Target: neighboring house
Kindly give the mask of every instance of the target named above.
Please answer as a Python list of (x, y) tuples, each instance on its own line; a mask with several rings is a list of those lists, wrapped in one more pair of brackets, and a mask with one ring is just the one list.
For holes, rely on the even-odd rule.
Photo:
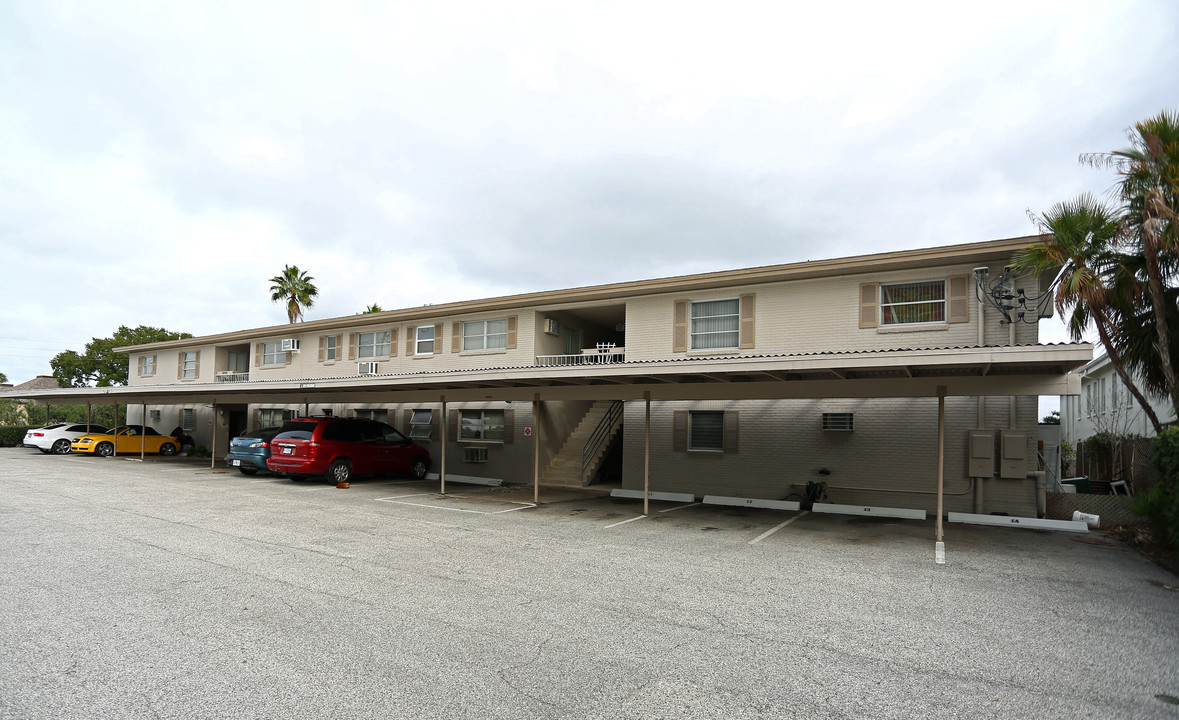
[[(1118, 375), (1107, 355), (1103, 354), (1075, 372), (1080, 377), (1081, 387), (1080, 394), (1075, 396), (1062, 396), (1060, 402), (1062, 441), (1075, 444), (1099, 433), (1107, 433), (1115, 435), (1150, 437), (1155, 435), (1154, 428), (1145, 412)], [(1175, 413), (1168, 398), (1152, 395), (1143, 391), (1161, 423), (1175, 422)], [(1135, 376), (1136, 383), (1140, 383), (1140, 378)]]
[[(1035, 515), (1043, 498), (1035, 480), (1038, 396), (1076, 393), (1075, 370), (1093, 357), (1089, 344), (1038, 345), (1036, 324), (1003, 324), (998, 312), (975, 299), (973, 271), (982, 266), (999, 275), (1017, 250), (1041, 238), (1030, 237), (550, 291), (333, 318), (120, 348), (131, 356), (129, 387), (71, 394), (72, 401), (128, 403), (129, 423), (141, 415), (164, 432), (179, 424), (219, 457), (233, 434), (300, 415), (352, 415), (386, 420), (431, 449), (435, 470), (454, 480), (492, 478), (510, 482), (579, 485), (606, 480), (630, 489), (780, 499), (814, 481), (825, 481), (833, 503), (935, 509), (941, 429), (947, 510)], [(1033, 294), (1042, 290), (1036, 277), (1019, 279), (1017, 289)], [(69, 390), (36, 395), (41, 402), (58, 402)]]
[[(29, 391), (56, 389), (60, 388), (60, 384), (54, 376), (39, 375), (31, 380), (15, 385), (8, 383), (0, 384), (0, 399), (6, 396), (16, 399), (20, 399)], [(25, 403), (21, 403), (15, 410), (21, 422), (27, 422), (28, 415)]]

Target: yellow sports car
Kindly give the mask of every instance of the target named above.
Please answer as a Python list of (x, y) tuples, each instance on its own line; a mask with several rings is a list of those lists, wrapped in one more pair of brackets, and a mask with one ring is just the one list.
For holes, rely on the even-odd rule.
[(150, 426), (136, 425), (123, 425), (108, 433), (99, 433), (82, 435), (71, 442), (70, 449), (72, 453), (80, 453), (107, 456), (114, 454), (117, 448), (118, 454), (157, 453), (161, 455), (175, 455), (179, 444), (177, 438), (160, 434)]

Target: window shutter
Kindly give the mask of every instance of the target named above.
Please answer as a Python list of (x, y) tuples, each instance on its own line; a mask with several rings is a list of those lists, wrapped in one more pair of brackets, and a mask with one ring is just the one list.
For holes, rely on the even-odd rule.
[(284, 353), (284, 365), (290, 365), (293, 359), (293, 352), (287, 351), (289, 352)]
[(504, 409), (504, 444), (514, 444), (514, 409)]
[(326, 343), (326, 337), (320, 335), (318, 345), (318, 362), (322, 363), (325, 361)]
[(178, 380), (183, 378), (184, 362), (185, 352), (179, 352), (177, 358), (177, 378)]
[(688, 419), (689, 415), (688, 411), (674, 411), (673, 418), (672, 438), (673, 440), (673, 451), (678, 452), (683, 452), (687, 451), (688, 441)]
[(255, 361), (254, 363), (255, 367), (260, 367), (262, 363), (264, 351), (264, 343), (255, 343)]
[(878, 296), (878, 283), (865, 283), (860, 285), (860, 309), (859, 328), (874, 328), (878, 326), (877, 300)]
[(415, 345), (416, 337), (416, 326), (408, 326), (406, 329), (406, 341), (405, 352), (408, 357), (416, 354), (416, 349)]
[(143, 355), (138, 358), (138, 370), (137, 372), (139, 376), (144, 376), (144, 371), (145, 359)]
[(454, 353), (461, 352), (462, 348), (463, 328), (463, 323), (457, 320), (452, 322), (452, 343), (451, 352)]
[(947, 278), (947, 298), (948, 304), (947, 323), (964, 323), (969, 321), (969, 304), (968, 300), (969, 276), (961, 275)]
[(195, 352), (194, 373), (194, 379), (200, 378), (200, 357), (201, 353), (199, 350)]
[(396, 357), (398, 354), (398, 328), (394, 327), (389, 330), (390, 334), (390, 340), (389, 349), (390, 357)]
[(740, 296), (740, 324), (739, 347), (742, 349), (751, 349), (755, 347), (755, 295), (749, 294)]
[(739, 447), (738, 431), (739, 427), (739, 415), (738, 411), (725, 411), (723, 418), (723, 451), (727, 453), (738, 451)]
[(358, 333), (349, 333), (348, 340), (348, 360), (356, 360), (357, 356)]
[(461, 439), (461, 415), (459, 410), (450, 410), (450, 415), (449, 422), (453, 428), (453, 440), (457, 442)]
[(411, 430), (411, 421), (413, 413), (413, 409), (406, 409), (403, 414), (404, 420), (403, 429), (403, 433), (408, 436)]
[(517, 346), (517, 316), (512, 315), (507, 318), (507, 326), (506, 349), (515, 349)]
[(434, 354), (441, 355), (443, 351), (443, 324), (439, 323), (434, 326)]
[[(689, 300), (679, 300), (674, 302), (673, 337), (673, 352), (686, 352), (688, 348)], [(685, 416), (685, 433), (686, 431), (686, 414)], [(686, 448), (686, 435), (685, 437), (685, 450)]]

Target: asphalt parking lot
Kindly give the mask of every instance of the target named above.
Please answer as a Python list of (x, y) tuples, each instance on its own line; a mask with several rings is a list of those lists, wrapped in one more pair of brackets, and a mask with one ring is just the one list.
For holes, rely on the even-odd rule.
[(182, 457), (138, 460), (47, 456), (33, 450), (0, 448), (0, 718), (912, 718), (1179, 718), (1179, 632), (1179, 579), (1105, 535), (946, 525), (947, 564), (933, 563), (933, 522), (869, 519), (657, 502), (644, 519), (641, 502), (545, 491), (534, 508), (531, 490), (454, 486), (442, 497), (436, 484), (394, 478), (358, 479), (350, 489), (235, 473)]

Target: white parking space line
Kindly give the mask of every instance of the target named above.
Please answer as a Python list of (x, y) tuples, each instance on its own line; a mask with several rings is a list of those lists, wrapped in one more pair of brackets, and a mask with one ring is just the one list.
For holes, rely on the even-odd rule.
[(612, 524), (605, 526), (605, 529), (609, 529), (638, 520), (643, 519), (647, 517), (646, 515), (639, 515), (639, 516), (623, 521)]
[(809, 511), (802, 511), (797, 515), (789, 519), (760, 535), (756, 538), (748, 542), (748, 544), (752, 545), (756, 544), (798, 519), (809, 513)]
[(384, 502), (436, 509), (475, 514), (490, 515), (502, 514), (519, 510), (537, 507), (534, 503), (511, 502), (519, 507), (496, 511), (483, 511), (434, 505), (425, 503), (404, 501), (402, 498), (423, 497), (434, 495), (434, 493), (422, 493), (400, 496), (394, 496), (383, 498), (376, 498), (377, 501)]
[(662, 513), (670, 512), (702, 504), (698, 502), (688, 504), (680, 505), (662, 510), (658, 512)]

